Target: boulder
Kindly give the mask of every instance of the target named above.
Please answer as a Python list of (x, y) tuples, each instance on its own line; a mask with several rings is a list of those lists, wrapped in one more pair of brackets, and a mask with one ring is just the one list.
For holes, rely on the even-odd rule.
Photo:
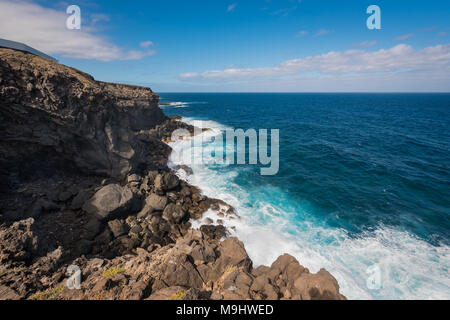
[(215, 239), (219, 240), (223, 238), (227, 235), (227, 231), (225, 227), (222, 225), (202, 225), (199, 230), (209, 238), (211, 239)]
[(322, 268), (317, 274), (304, 273), (295, 281), (294, 286), (300, 295), (303, 300), (345, 300), (345, 297), (339, 293), (339, 286), (337, 281), (329, 272)]
[(130, 183), (137, 182), (141, 182), (142, 178), (142, 177), (136, 174), (132, 174), (127, 177), (127, 182)]
[(181, 169), (182, 170), (188, 175), (192, 175), (193, 173), (193, 172), (192, 168), (186, 165), (178, 165), (174, 167), (174, 170), (177, 171)]
[(89, 240), (93, 240), (99, 233), (100, 232), (102, 227), (102, 223), (100, 221), (93, 217), (85, 224), (83, 228), (84, 232), (82, 233), (85, 238)]
[(160, 196), (154, 193), (153, 193), (148, 197), (146, 199), (146, 205), (147, 205), (153, 209), (153, 210), (160, 211), (164, 210), (165, 207), (167, 203), (167, 197), (163, 196)]
[(139, 210), (137, 198), (127, 186), (123, 187), (117, 184), (110, 184), (103, 187), (98, 191), (82, 206), (83, 210), (95, 216), (101, 220), (110, 220), (137, 212)]
[(158, 174), (155, 179), (154, 183), (156, 190), (162, 191), (166, 191), (171, 190), (175, 188), (179, 185), (179, 178), (172, 172), (166, 172), (168, 173)]
[(162, 217), (166, 220), (171, 223), (179, 224), (186, 216), (186, 212), (183, 210), (182, 206), (175, 204), (171, 203), (166, 206), (166, 207), (163, 212), (163, 213)]
[(216, 268), (223, 271), (230, 267), (242, 267), (243, 270), (249, 272), (252, 266), (252, 262), (249, 257), (245, 249), (244, 245), (237, 237), (231, 237), (221, 242), (217, 249), (219, 253), (219, 257), (215, 263)]
[(142, 209), (137, 215), (137, 216), (138, 219), (142, 219), (146, 217), (152, 213), (153, 212), (153, 208), (150, 205), (146, 204), (145, 205)]
[(117, 238), (128, 233), (129, 229), (127, 224), (122, 220), (117, 219), (108, 222), (108, 225), (115, 238)]

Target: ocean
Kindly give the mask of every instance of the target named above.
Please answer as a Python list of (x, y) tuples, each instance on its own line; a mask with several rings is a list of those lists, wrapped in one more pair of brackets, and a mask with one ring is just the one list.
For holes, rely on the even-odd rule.
[[(221, 134), (226, 128), (257, 129), (280, 129), (279, 173), (273, 176), (261, 176), (258, 165), (220, 165), (212, 163), (190, 163), (194, 174), (189, 176), (179, 169), (179, 175), (200, 188), (208, 196), (221, 199), (234, 206), (240, 218), (225, 222), (231, 232), (242, 240), (255, 265), (270, 265), (280, 254), (290, 253), (312, 272), (325, 268), (337, 278), (343, 294), (352, 299), (450, 299), (450, 94), (330, 94), (260, 93), (161, 93), (161, 102), (179, 102), (162, 108), (167, 115), (180, 115), (185, 122), (193, 124), (200, 120), (213, 131), (203, 133), (209, 137)], [(218, 147), (213, 140), (204, 139), (202, 148), (196, 148), (187, 140), (170, 143), (175, 151), (188, 151), (198, 158)], [(172, 155), (170, 165), (182, 164), (184, 160)], [(206, 216), (217, 219), (217, 212), (209, 211)]]

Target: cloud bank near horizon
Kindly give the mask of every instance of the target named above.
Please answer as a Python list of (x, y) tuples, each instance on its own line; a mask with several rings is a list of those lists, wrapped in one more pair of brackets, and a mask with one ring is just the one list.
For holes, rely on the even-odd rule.
[(178, 78), (185, 81), (209, 81), (213, 80), (226, 81), (239, 81), (265, 79), (285, 79), (289, 77), (298, 76), (336, 77), (361, 75), (403, 73), (427, 76), (426, 81), (429, 77), (450, 78), (450, 44), (432, 46), (417, 50), (410, 45), (400, 44), (388, 49), (382, 49), (370, 52), (365, 50), (357, 49), (338, 52), (333, 51), (320, 55), (297, 59), (288, 60), (272, 67), (250, 68), (228, 68), (221, 70), (208, 70), (200, 73), (196, 72), (181, 73)]
[[(126, 50), (112, 43), (99, 35), (95, 34), (92, 27), (82, 25), (81, 30), (68, 30), (66, 27), (66, 20), (69, 16), (63, 11), (58, 11), (25, 1), (14, 1), (6, 0), (0, 2), (0, 38), (22, 42), (46, 53), (60, 56), (65, 58), (88, 59), (103, 61), (126, 60), (138, 60), (156, 53), (155, 50), (148, 49), (144, 50)], [(93, 22), (100, 21), (105, 21), (105, 17), (97, 18), (101, 16), (97, 15), (98, 17), (93, 17)]]

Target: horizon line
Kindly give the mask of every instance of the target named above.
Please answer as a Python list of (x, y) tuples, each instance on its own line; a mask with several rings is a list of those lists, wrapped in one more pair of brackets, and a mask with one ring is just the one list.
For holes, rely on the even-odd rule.
[(422, 91), (417, 92), (405, 91), (384, 91), (386, 92), (378, 91), (373, 92), (369, 91), (335, 91), (312, 91), (298, 92), (294, 91), (290, 92), (274, 91), (273, 92), (269, 91), (265, 92), (259, 91), (156, 91), (152, 89), (153, 92), (158, 93), (203, 93), (201, 94), (210, 93), (223, 93), (223, 94), (227, 93), (231, 94), (236, 93), (241, 93), (245, 94), (249, 93), (254, 94), (450, 94), (450, 91), (426, 91), (420, 92)]

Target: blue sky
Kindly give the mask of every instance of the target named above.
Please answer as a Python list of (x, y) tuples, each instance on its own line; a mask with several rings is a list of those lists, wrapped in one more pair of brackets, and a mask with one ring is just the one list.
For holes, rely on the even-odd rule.
[[(56, 57), (64, 64), (78, 68), (91, 74), (98, 80), (146, 85), (157, 91), (398, 91), (450, 91), (450, 1), (391, 1), (321, 0), (185, 1), (90, 1), (86, 0), (69, 2), (53, 1), (22, 1), (0, 0), (0, 37), (24, 42)], [(67, 5), (76, 4), (81, 8), (82, 30), (67, 30), (65, 23)], [(376, 3), (381, 9), (382, 30), (370, 30), (366, 27), (367, 7)]]

